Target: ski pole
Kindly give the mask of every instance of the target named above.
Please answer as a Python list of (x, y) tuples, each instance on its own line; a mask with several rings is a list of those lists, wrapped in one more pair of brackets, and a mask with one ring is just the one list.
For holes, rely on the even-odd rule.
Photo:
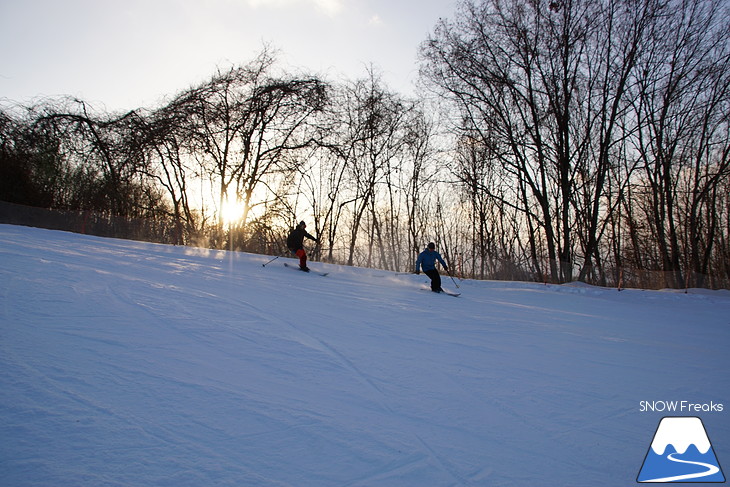
[(456, 282), (453, 277), (450, 270), (450, 266), (447, 270), (447, 272), (455, 286), (458, 288), (460, 288), (460, 287)]
[(264, 267), (268, 264), (272, 262), (280, 257), (280, 255), (277, 255), (277, 256), (267, 262), (261, 265)]

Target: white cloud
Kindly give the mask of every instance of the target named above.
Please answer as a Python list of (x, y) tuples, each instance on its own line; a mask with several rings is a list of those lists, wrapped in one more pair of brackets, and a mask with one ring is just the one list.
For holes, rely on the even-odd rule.
[(321, 12), (329, 16), (333, 16), (340, 12), (343, 8), (343, 0), (248, 0), (249, 6), (256, 8), (261, 7), (282, 8), (286, 8), (298, 5), (309, 5), (314, 7)]
[(380, 26), (384, 24), (384, 22), (380, 16), (376, 14), (370, 18), (369, 23), (371, 25), (376, 26)]
[(298, 0), (248, 0), (248, 5), (254, 8), (263, 7), (285, 7), (290, 6), (298, 2)]
[(338, 13), (342, 10), (343, 6), (343, 0), (311, 0), (320, 10), (329, 15), (334, 15)]

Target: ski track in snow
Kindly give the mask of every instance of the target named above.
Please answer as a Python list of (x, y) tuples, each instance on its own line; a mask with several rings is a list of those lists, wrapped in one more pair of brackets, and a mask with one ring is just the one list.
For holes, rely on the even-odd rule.
[[(730, 292), (696, 291), (689, 293), (602, 289), (578, 284), (559, 286), (530, 283), (461, 281), (459, 300), (421, 292), (426, 277), (313, 263), (311, 268), (331, 272), (326, 278), (288, 271), (278, 260), (262, 268), (268, 257), (98, 238), (0, 224), (0, 485), (148, 485), (415, 486), (632, 485), (660, 413), (638, 413), (640, 400), (728, 401), (723, 395), (729, 388)], [(722, 412), (702, 417), (716, 445), (730, 444), (730, 423)]]

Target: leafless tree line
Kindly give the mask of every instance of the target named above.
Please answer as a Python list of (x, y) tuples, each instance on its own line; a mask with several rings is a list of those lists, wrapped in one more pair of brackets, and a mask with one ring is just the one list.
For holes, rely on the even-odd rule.
[(471, 253), (472, 271), (479, 276), (491, 275), (497, 262), (520, 263), (520, 267), (553, 282), (580, 280), (613, 285), (645, 270), (660, 270), (668, 287), (706, 286), (705, 276), (714, 275), (713, 285), (728, 285), (728, 225), (730, 34), (728, 3), (710, 0), (604, 0), (489, 0), (479, 3), (464, 1), (454, 21), (441, 21), (423, 49), (423, 73), (433, 89), (455, 110), (451, 125), (458, 149), (453, 175), (461, 184), (474, 221)]
[[(279, 254), (289, 228), (303, 218), (321, 239), (313, 257), (326, 261), (404, 271), (412, 270), (415, 256), (428, 241), (436, 241), (454, 269), (469, 277), (588, 282), (605, 285), (730, 286), (730, 63), (728, 7), (721, 1), (679, 0), (562, 0), (472, 0), (461, 3), (453, 19), (440, 21), (422, 47), (422, 83), (439, 103), (405, 97), (388, 89), (373, 67), (360, 79), (337, 83), (281, 69), (268, 48), (246, 65), (217, 71), (208, 81), (183, 91), (157, 107), (117, 114), (100, 112), (77, 99), (45, 100), (32, 107), (12, 106), (0, 111), (0, 200), (62, 209), (81, 209), (164, 222), (173, 228), (171, 242)], [(235, 201), (239, 212), (233, 219), (222, 210)], [(662, 282), (648, 282), (650, 273), (659, 273)]]
[[(417, 223), (424, 162), (432, 153), (429, 122), (418, 104), (388, 90), (372, 67), (361, 80), (333, 85), (313, 76), (293, 75), (280, 69), (272, 52), (266, 49), (248, 64), (216, 72), (210, 80), (183, 91), (156, 109), (139, 109), (121, 114), (93, 110), (86, 102), (72, 98), (44, 100), (31, 107), (10, 106), (0, 114), (0, 134), (3, 178), (2, 199), (17, 203), (63, 209), (89, 210), (132, 218), (148, 218), (175, 224), (174, 243), (269, 252), (281, 252), (288, 228), (300, 219), (310, 218), (325, 245), (316, 250), (317, 257), (331, 261), (396, 268), (410, 266), (409, 252), (420, 247), (423, 231)], [(225, 209), (232, 201), (238, 213), (227, 222)]]

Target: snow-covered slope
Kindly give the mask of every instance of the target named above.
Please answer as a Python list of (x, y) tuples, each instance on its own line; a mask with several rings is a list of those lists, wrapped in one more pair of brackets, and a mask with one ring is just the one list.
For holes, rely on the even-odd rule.
[(313, 263), (310, 267), (329, 270), (327, 278), (286, 269), (280, 259), (262, 267), (269, 257), (105, 239), (0, 224), (0, 486), (53, 485), (98, 486), (449, 486), (453, 485), (576, 486), (633, 484), (658, 422), (666, 412), (642, 412), (640, 401), (685, 400), (694, 403), (726, 403), (724, 412), (691, 413), (702, 417), (720, 461), (730, 462), (730, 353), (730, 297), (726, 291), (658, 292), (504, 282), (461, 281), (459, 299), (424, 291), (426, 277)]

